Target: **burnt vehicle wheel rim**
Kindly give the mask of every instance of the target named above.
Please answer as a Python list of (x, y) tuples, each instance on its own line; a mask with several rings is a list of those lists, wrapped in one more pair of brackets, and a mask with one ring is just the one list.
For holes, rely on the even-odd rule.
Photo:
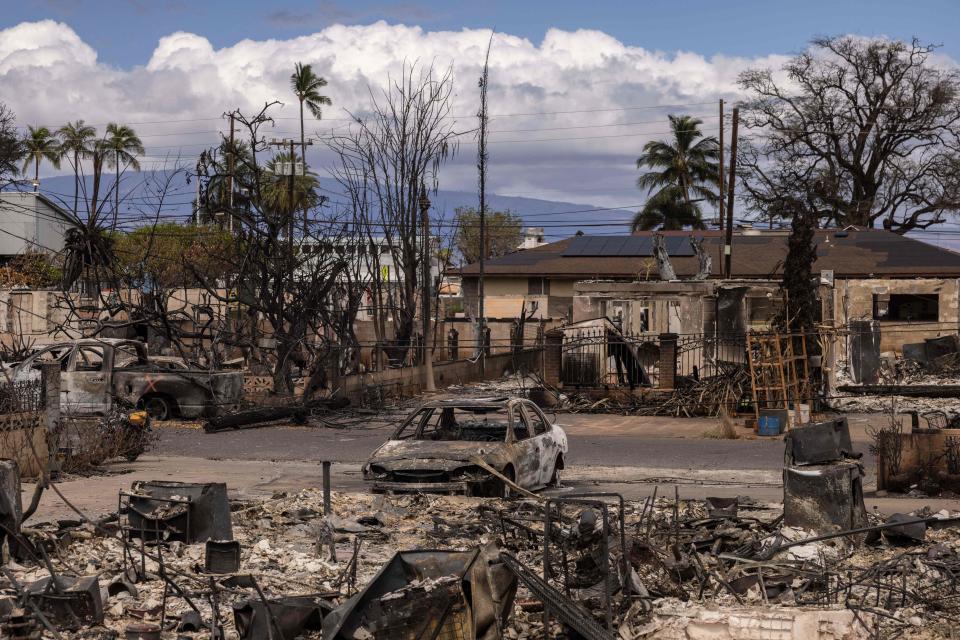
[(158, 397), (153, 397), (144, 401), (144, 408), (153, 419), (160, 420), (165, 420), (169, 418), (171, 413), (169, 403), (166, 399)]

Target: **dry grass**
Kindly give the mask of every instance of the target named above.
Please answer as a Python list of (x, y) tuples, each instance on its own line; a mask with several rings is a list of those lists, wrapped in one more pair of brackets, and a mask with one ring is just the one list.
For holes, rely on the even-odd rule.
[(706, 431), (701, 435), (705, 438), (716, 439), (739, 439), (740, 435), (738, 434), (734, 423), (732, 419), (725, 409), (721, 408), (720, 414), (716, 426)]

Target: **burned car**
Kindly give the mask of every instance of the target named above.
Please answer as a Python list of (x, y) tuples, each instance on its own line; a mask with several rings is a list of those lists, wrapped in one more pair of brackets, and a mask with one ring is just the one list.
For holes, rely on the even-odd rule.
[(14, 367), (12, 373), (13, 380), (25, 380), (40, 377), (38, 366), (42, 363), (59, 363), (61, 371), (60, 403), (63, 413), (73, 416), (106, 416), (117, 401), (146, 410), (153, 419), (162, 420), (174, 417), (193, 418), (211, 415), (238, 407), (243, 391), (243, 378), (240, 372), (214, 372), (170, 364), (170, 358), (156, 360), (150, 357), (143, 343), (129, 339), (87, 338), (53, 344), (36, 352)]
[(521, 398), (491, 398), (487, 399), (447, 400), (427, 403), (409, 416), (387, 441), (374, 452), (362, 468), (364, 477), (375, 493), (412, 492), (451, 493), (478, 496), (506, 496), (510, 494), (510, 486), (475, 463), (479, 459), (525, 489), (532, 490), (557, 484), (569, 448), (564, 430), (548, 419), (534, 403)]

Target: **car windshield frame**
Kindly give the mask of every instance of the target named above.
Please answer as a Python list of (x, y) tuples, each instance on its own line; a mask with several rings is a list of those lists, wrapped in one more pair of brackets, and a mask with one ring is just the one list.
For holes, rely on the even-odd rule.
[[(451, 404), (439, 406), (427, 406), (419, 408), (409, 416), (391, 436), (391, 440), (410, 441), (467, 442), (482, 442), (503, 443), (512, 442), (515, 438), (514, 430), (517, 424), (517, 415), (511, 404), (497, 405)], [(482, 416), (499, 415), (503, 418), (504, 437), (491, 440), (484, 440), (458, 437), (454, 438), (432, 437), (424, 437), (424, 431), (433, 418), (444, 419), (438, 413), (442, 416), (443, 412), (448, 410), (462, 414), (469, 414), (482, 420)], [(462, 434), (462, 426), (455, 419), (454, 423), (450, 426), (458, 426), (457, 435)]]

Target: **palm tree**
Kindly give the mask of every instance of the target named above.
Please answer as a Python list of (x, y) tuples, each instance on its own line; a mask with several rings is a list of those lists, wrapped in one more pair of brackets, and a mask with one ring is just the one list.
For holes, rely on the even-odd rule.
[(39, 191), (39, 167), (42, 160), (46, 160), (59, 169), (61, 156), (60, 147), (50, 130), (44, 126), (38, 127), (28, 126), (28, 133), (23, 142), (25, 154), (22, 171), (26, 172), (32, 162), (35, 169), (34, 188), (35, 192)]
[(328, 84), (323, 77), (317, 76), (313, 73), (311, 65), (297, 62), (295, 66), (295, 72), (290, 76), (291, 88), (299, 100), (300, 114), (301, 146), (301, 155), (305, 162), (304, 108), (305, 104), (313, 116), (318, 120), (322, 118), (321, 105), (331, 106), (333, 102), (327, 97), (318, 92)]
[(636, 214), (632, 222), (632, 231), (645, 231), (657, 229), (668, 230), (681, 230), (687, 227), (694, 229), (702, 229), (706, 228), (696, 204), (685, 202), (679, 188), (672, 186), (662, 190), (649, 199), (642, 210)]
[(115, 203), (113, 221), (113, 230), (117, 226), (119, 207), (119, 178), (121, 162), (136, 171), (140, 171), (140, 165), (135, 156), (143, 155), (145, 151), (141, 141), (133, 129), (128, 126), (115, 123), (109, 123), (106, 130), (105, 149), (110, 155), (106, 158), (109, 166), (115, 167), (115, 181), (114, 185), (115, 197)]
[[(293, 203), (290, 202), (289, 175), (282, 171), (282, 164), (291, 162), (291, 155), (287, 153), (279, 153), (266, 163), (261, 186), (261, 196), (263, 208), (272, 213), (290, 216), (299, 209), (307, 210), (319, 204), (320, 198), (317, 192), (319, 184), (315, 174), (311, 172), (294, 176), (294, 184)], [(298, 160), (294, 153), (293, 162)]]
[(73, 213), (77, 216), (78, 206), (80, 166), (80, 161), (91, 157), (93, 149), (92, 142), (96, 135), (96, 131), (94, 127), (85, 124), (83, 120), (78, 120), (60, 127), (56, 133), (60, 141), (61, 155), (71, 154), (73, 168), (75, 175), (75, 188)]
[[(659, 224), (667, 228), (681, 228), (688, 225), (703, 229), (701, 209), (698, 203), (706, 201), (714, 205), (718, 200), (718, 194), (713, 188), (718, 187), (718, 141), (714, 136), (703, 137), (700, 127), (702, 120), (689, 116), (679, 116), (669, 115), (673, 139), (648, 142), (643, 149), (643, 154), (636, 161), (638, 169), (650, 168), (637, 179), (637, 186), (652, 194), (644, 208), (634, 217), (633, 230), (653, 228)], [(663, 219), (660, 223), (652, 221)]]

